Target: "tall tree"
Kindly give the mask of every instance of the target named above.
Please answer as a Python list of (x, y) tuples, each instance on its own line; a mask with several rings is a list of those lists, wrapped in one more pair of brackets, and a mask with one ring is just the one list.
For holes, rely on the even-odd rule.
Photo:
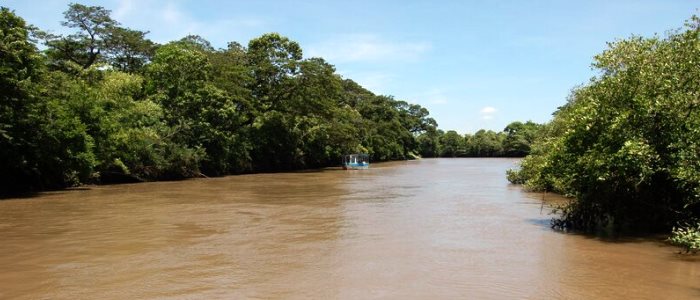
[(506, 136), (503, 142), (503, 147), (504, 155), (515, 157), (523, 157), (530, 153), (531, 145), (535, 140), (535, 138), (540, 129), (541, 125), (528, 121), (525, 123), (515, 121), (509, 124), (504, 130)]
[(241, 138), (239, 130), (245, 119), (240, 110), (241, 105), (233, 97), (210, 82), (211, 65), (206, 55), (191, 45), (177, 42), (162, 46), (157, 50), (152, 63), (148, 66), (149, 90), (153, 95), (154, 101), (162, 105), (168, 125), (176, 129), (176, 141), (193, 148), (203, 147), (207, 155), (203, 162), (203, 171), (213, 176), (247, 169), (247, 151)]
[(156, 44), (145, 37), (148, 32), (140, 31), (115, 26), (110, 28), (108, 36), (105, 41), (104, 55), (109, 63), (118, 70), (131, 73), (135, 73), (140, 72), (147, 63), (151, 60), (156, 48)]
[(61, 24), (67, 27), (76, 29), (76, 32), (67, 36), (62, 36), (48, 35), (46, 43), (48, 47), (48, 55), (56, 65), (60, 65), (64, 62), (71, 62), (84, 69), (88, 68), (96, 62), (100, 60), (110, 34), (113, 28), (119, 24), (114, 20), (110, 16), (111, 11), (99, 6), (87, 6), (75, 3), (71, 3), (68, 10), (64, 14), (65, 20)]
[(453, 130), (449, 130), (441, 138), (441, 156), (450, 157), (455, 157), (463, 155), (465, 146), (463, 137)]
[(0, 10), (0, 90), (3, 90), (0, 94), (0, 163), (4, 169), (0, 174), (0, 190), (8, 191), (13, 186), (24, 185), (38, 175), (35, 168), (36, 159), (34, 148), (38, 146), (31, 133), (36, 124), (36, 106), (37, 99), (32, 90), (34, 86), (32, 81), (36, 79), (41, 65), (41, 61), (36, 49), (28, 40), (28, 33), (25, 21), (7, 8), (3, 7)]
[(3, 91), (0, 95), (0, 165), (4, 166), (4, 170), (0, 174), (0, 191), (9, 191), (63, 187), (85, 181), (90, 175), (95, 162), (92, 153), (92, 139), (87, 135), (85, 126), (64, 106), (62, 97), (54, 98), (55, 92), (64, 92), (62, 88), (52, 89), (53, 80), (44, 70), (41, 58), (28, 38), (27, 26), (22, 19), (6, 8), (0, 8), (0, 87)]
[(247, 55), (248, 57), (247, 62), (250, 64), (253, 76), (253, 84), (251, 88), (253, 95), (259, 104), (261, 111), (276, 109), (293, 93), (292, 77), (299, 72), (300, 64), (302, 57), (302, 50), (298, 43), (276, 33), (270, 33), (254, 39), (249, 42)]
[(46, 52), (52, 66), (60, 70), (87, 69), (96, 63), (107, 63), (119, 70), (132, 73), (141, 71), (142, 67), (151, 59), (155, 49), (155, 44), (145, 37), (148, 32), (141, 31), (120, 27), (118, 22), (110, 17), (111, 11), (99, 6), (88, 6), (76, 3), (72, 3), (64, 14), (65, 20), (61, 22), (62, 25), (75, 30), (74, 34), (66, 35), (55, 35), (37, 31), (37, 36), (45, 42), (47, 48)]

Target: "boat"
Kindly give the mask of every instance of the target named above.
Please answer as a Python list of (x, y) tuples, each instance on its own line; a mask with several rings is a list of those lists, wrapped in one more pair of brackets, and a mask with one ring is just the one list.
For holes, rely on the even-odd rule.
[(357, 154), (349, 154), (343, 156), (342, 166), (344, 170), (353, 169), (351, 170), (360, 169), (369, 169), (369, 155), (364, 153), (359, 153)]

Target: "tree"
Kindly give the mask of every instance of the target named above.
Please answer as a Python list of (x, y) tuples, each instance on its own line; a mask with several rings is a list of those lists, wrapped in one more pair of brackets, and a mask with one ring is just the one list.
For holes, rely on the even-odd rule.
[(529, 188), (552, 190), (574, 196), (575, 200), (572, 205), (565, 209), (563, 217), (554, 225), (591, 231), (606, 225), (617, 229), (668, 230), (680, 221), (691, 220), (700, 216), (700, 143), (700, 116), (698, 94), (700, 87), (700, 69), (696, 63), (700, 58), (700, 20), (694, 16), (683, 30), (670, 32), (665, 38), (655, 37), (650, 38), (634, 37), (608, 44), (610, 48), (596, 56), (594, 65), (601, 73), (586, 85), (575, 90), (566, 104), (556, 112), (554, 120), (546, 127), (544, 136), (534, 144), (532, 154), (524, 160), (520, 171), (511, 175), (512, 179), (524, 182)]
[(368, 151), (375, 160), (403, 159), (414, 156), (419, 149), (418, 137), (425, 132), (436, 133), (436, 124), (425, 108), (386, 96), (378, 96), (336, 73), (335, 67), (321, 58), (302, 59), (302, 50), (298, 43), (275, 33), (266, 34), (250, 41), (247, 48), (233, 42), (225, 49), (215, 49), (204, 37), (193, 35), (161, 46), (147, 40), (147, 32), (121, 27), (110, 15), (110, 11), (101, 7), (70, 4), (62, 24), (76, 31), (65, 36), (47, 34), (32, 28), (36, 37), (42, 38), (47, 46), (43, 57), (28, 40), (27, 27), (21, 19), (3, 8), (0, 41), (0, 88), (0, 162), (6, 167), (1, 185), (9, 190), (58, 188), (88, 182), (114, 182), (185, 178), (204, 175), (216, 175), (265, 170), (284, 170), (335, 165), (343, 154)]
[(207, 55), (212, 67), (211, 74), (211, 82), (217, 87), (225, 91), (230, 95), (238, 99), (245, 100), (246, 110), (252, 110), (252, 92), (250, 89), (253, 81), (252, 72), (247, 61), (246, 53), (246, 49), (236, 42), (231, 42), (226, 49), (210, 52), (205, 52)]
[(441, 138), (441, 150), (442, 148), (441, 156), (446, 157), (456, 157), (462, 155), (464, 152), (464, 140), (462, 136), (454, 130), (450, 130), (445, 133)]
[(525, 123), (515, 121), (509, 124), (504, 130), (506, 136), (503, 142), (503, 147), (504, 155), (514, 157), (523, 157), (530, 153), (532, 143), (534, 142), (541, 125), (528, 121)]
[(199, 50), (200, 52), (207, 53), (215, 52), (214, 48), (209, 41), (202, 37), (198, 35), (194, 35), (190, 34), (179, 40), (177, 43), (183, 45), (188, 48), (193, 48)]
[(489, 130), (482, 130), (484, 129), (478, 131), (467, 140), (466, 150), (469, 156), (482, 157), (490, 157), (501, 156), (503, 153), (503, 146), (504, 136), (500, 133)]
[(229, 94), (213, 85), (209, 80), (212, 67), (206, 55), (190, 45), (181, 43), (170, 43), (159, 48), (147, 70), (149, 77), (149, 89), (153, 94), (153, 99), (163, 107), (167, 124), (176, 130), (175, 141), (191, 148), (204, 148), (206, 156), (202, 163), (202, 169), (206, 174), (215, 175), (244, 171), (249, 168), (247, 147), (239, 130), (246, 118), (240, 110), (242, 106)]
[(253, 95), (259, 104), (258, 110), (263, 111), (275, 109), (283, 102), (288, 99), (292, 92), (291, 87), (291, 83), (293, 76), (299, 72), (300, 62), (302, 58), (302, 50), (298, 43), (290, 40), (276, 33), (270, 33), (254, 39), (249, 42), (247, 56), (247, 62), (250, 64), (253, 75), (253, 84), (251, 88)]
[(110, 17), (111, 11), (99, 6), (88, 6), (80, 4), (72, 3), (64, 14), (65, 20), (61, 24), (66, 27), (76, 29), (75, 33), (66, 36), (49, 34), (37, 30), (38, 37), (43, 40), (48, 48), (46, 52), (52, 66), (56, 69), (67, 71), (78, 69), (87, 69), (97, 63), (107, 63), (119, 70), (132, 73), (141, 71), (144, 65), (149, 62), (154, 52), (155, 44), (145, 37), (148, 32), (141, 31), (120, 27), (118, 22)]
[(441, 135), (444, 135), (444, 132), (436, 129), (429, 129), (424, 133), (418, 136), (417, 139), (419, 152), (422, 157), (439, 157), (441, 153), (441, 148), (440, 139)]
[(191, 109), (184, 103), (179, 103), (176, 101), (187, 94), (202, 88), (208, 82), (211, 66), (206, 55), (200, 52), (194, 47), (179, 43), (171, 43), (162, 46), (157, 50), (152, 63), (148, 67), (147, 72), (147, 76), (151, 79), (147, 88), (149, 93), (160, 94), (167, 97), (162, 99), (164, 107), (173, 113), (170, 117), (170, 122), (177, 122), (181, 116), (186, 115), (186, 110)]
[(0, 165), (5, 166), (0, 178), (1, 191), (23, 191), (35, 189), (59, 188), (85, 181), (91, 175), (94, 159), (92, 152), (92, 139), (87, 135), (85, 126), (63, 106), (61, 99), (52, 99), (50, 94), (51, 78), (45, 72), (42, 61), (35, 47), (29, 42), (27, 27), (23, 19), (17, 16), (7, 8), (0, 8), (0, 87), (3, 91), (0, 95)]
[(145, 37), (148, 32), (139, 31), (115, 26), (110, 29), (109, 35), (105, 42), (105, 47), (104, 54), (111, 65), (118, 70), (131, 73), (139, 73), (147, 63), (150, 62), (155, 51), (156, 45), (151, 41)]
[(33, 85), (32, 81), (40, 73), (41, 61), (36, 49), (28, 40), (28, 34), (25, 21), (7, 8), (3, 7), (0, 10), (0, 89), (4, 92), (0, 93), (0, 165), (4, 166), (4, 171), (0, 173), (0, 186), (2, 191), (8, 191), (19, 186), (26, 190), (29, 182), (34, 181), (39, 175), (35, 168), (37, 158), (34, 149), (38, 146), (31, 133), (39, 120), (36, 116), (36, 104), (38, 100), (33, 93)]
[(413, 136), (406, 128), (402, 127), (399, 110), (397, 108), (397, 101), (388, 96), (373, 96), (366, 101), (358, 102), (356, 109), (366, 120), (364, 126), (365, 129), (362, 144), (365, 145), (369, 152), (372, 160), (379, 161), (397, 159), (406, 159), (408, 155), (408, 146), (405, 142), (413, 140)]
[(104, 50), (111, 31), (118, 23), (110, 17), (110, 11), (100, 6), (86, 6), (81, 4), (71, 3), (68, 10), (64, 13), (65, 19), (62, 23), (63, 26), (77, 29), (76, 33), (66, 36), (44, 35), (48, 49), (47, 53), (55, 65), (60, 67), (63, 62), (71, 62), (85, 70), (101, 59), (103, 50)]

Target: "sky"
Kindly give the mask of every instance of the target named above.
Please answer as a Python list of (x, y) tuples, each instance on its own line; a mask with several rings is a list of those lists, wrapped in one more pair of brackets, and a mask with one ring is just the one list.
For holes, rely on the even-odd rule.
[(635, 35), (651, 37), (681, 27), (692, 14), (699, 14), (700, 2), (679, 0), (673, 1), (563, 1), (379, 1), (295, 1), (126, 0), (80, 1), (46, 0), (42, 1), (0, 0), (0, 5), (8, 7), (32, 24), (55, 33), (70, 32), (59, 25), (70, 2), (102, 6), (112, 11), (112, 17), (126, 27), (150, 32), (147, 37), (156, 42), (165, 43), (192, 34), (200, 35), (221, 49), (233, 40), (246, 46), (249, 40), (269, 32), (277, 32), (299, 43), (304, 51), (304, 57), (322, 57), (335, 66), (339, 75), (355, 81), (377, 94), (387, 95), (426, 107), (443, 130), (455, 130), (463, 134), (485, 129), (500, 131), (512, 121), (548, 122), (556, 108), (563, 105), (572, 89), (585, 83), (598, 73), (590, 67), (594, 56), (606, 49), (607, 43)]

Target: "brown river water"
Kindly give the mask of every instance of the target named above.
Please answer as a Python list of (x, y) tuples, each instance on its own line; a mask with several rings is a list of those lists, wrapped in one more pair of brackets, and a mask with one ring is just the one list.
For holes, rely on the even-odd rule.
[(678, 249), (666, 245), (658, 238), (610, 240), (552, 231), (548, 226), (551, 216), (546, 205), (563, 200), (525, 192), (507, 182), (503, 173), (518, 161), (510, 159), (426, 159), (417, 161), (374, 164), (370, 170), (353, 171), (331, 170), (291, 173), (245, 175), (208, 179), (92, 187), (76, 190), (45, 193), (33, 198), (0, 200), (0, 299), (425, 299), (700, 299), (700, 258), (677, 254)]

